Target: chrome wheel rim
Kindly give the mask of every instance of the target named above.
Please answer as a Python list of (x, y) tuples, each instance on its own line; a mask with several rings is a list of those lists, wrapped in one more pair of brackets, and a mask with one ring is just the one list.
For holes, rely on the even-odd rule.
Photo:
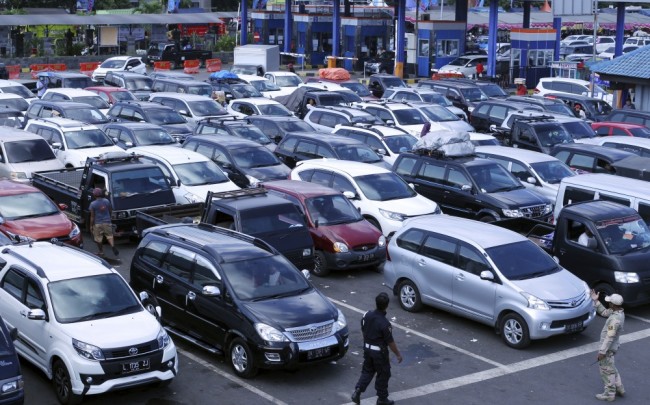
[(522, 341), (523, 337), (523, 328), (521, 324), (517, 320), (513, 319), (508, 319), (504, 325), (504, 336), (506, 337), (507, 341), (513, 344), (518, 344)]
[(248, 364), (248, 360), (246, 351), (243, 346), (238, 344), (233, 347), (231, 355), (233, 365), (237, 372), (242, 373), (246, 371)]
[(414, 306), (416, 299), (416, 294), (414, 289), (409, 285), (406, 285), (402, 287), (400, 295), (401, 301), (405, 307), (406, 307), (410, 308)]

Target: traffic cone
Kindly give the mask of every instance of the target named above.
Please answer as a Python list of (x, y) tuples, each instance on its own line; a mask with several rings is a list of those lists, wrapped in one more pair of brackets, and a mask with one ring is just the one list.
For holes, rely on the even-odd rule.
[(552, 11), (551, 7), (548, 2), (548, 0), (545, 0), (544, 4), (540, 9), (541, 12), (550, 12)]

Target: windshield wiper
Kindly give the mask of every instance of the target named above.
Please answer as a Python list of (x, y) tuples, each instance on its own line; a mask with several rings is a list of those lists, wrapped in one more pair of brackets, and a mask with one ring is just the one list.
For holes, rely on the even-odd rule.
[(128, 306), (117, 311), (113, 312), (113, 316), (118, 316), (134, 312), (140, 308), (140, 306), (135, 304), (134, 305)]
[(94, 314), (90, 314), (83, 317), (77, 319), (76, 321), (79, 322), (88, 321), (94, 319), (105, 318), (113, 314), (115, 312), (111, 311), (102, 311), (104, 312), (99, 312)]

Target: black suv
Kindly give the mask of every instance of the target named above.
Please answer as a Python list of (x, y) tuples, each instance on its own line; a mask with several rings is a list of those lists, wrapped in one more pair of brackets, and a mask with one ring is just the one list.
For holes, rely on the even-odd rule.
[(265, 134), (273, 140), (276, 144), (280, 142), (288, 132), (308, 132), (314, 129), (304, 121), (296, 117), (288, 117), (260, 115), (254, 115), (246, 118), (246, 122), (256, 126)]
[(552, 117), (548, 116), (539, 116), (537, 117), (527, 117), (517, 118), (512, 121), (512, 127), (504, 132), (502, 128), (497, 129), (504, 135), (502, 140), (504, 145), (545, 153), (549, 154), (555, 145), (574, 143), (574, 140), (564, 124)]
[(324, 136), (312, 133), (305, 133), (297, 132), (288, 134), (277, 146), (275, 153), (281, 161), (291, 168), (295, 167), (297, 162), (304, 160), (325, 158), (334, 159), (347, 160), (373, 164), (386, 169), (390, 170), (390, 166), (383, 159), (383, 157), (376, 152), (369, 146), (355, 139), (343, 136), (335, 135)]
[(469, 78), (444, 78), (443, 81), (457, 82), (462, 83), (473, 85), (479, 87), (483, 93), (491, 99), (504, 99), (508, 97), (508, 93), (505, 92), (502, 87), (495, 83), (488, 81), (482, 81)]
[[(231, 116), (225, 116), (223, 117), (212, 117), (205, 119), (199, 121), (194, 131), (194, 135), (226, 135), (246, 139), (255, 142), (264, 146), (271, 151), (275, 150), (276, 145), (264, 132), (254, 125), (248, 123), (245, 119), (241, 119)], [(280, 117), (286, 119), (287, 117)]]
[(568, 165), (575, 171), (579, 173), (601, 173), (616, 174), (614, 163), (629, 157), (637, 156), (634, 153), (619, 149), (597, 145), (584, 144), (569, 144), (557, 145), (550, 154)]
[(185, 118), (176, 111), (168, 106), (164, 106), (158, 103), (141, 101), (120, 101), (115, 103), (107, 113), (109, 119), (115, 122), (146, 122), (158, 125), (164, 128), (173, 138), (182, 143), (186, 137), (192, 134), (192, 128), (187, 122)]
[(270, 369), (294, 368), (319, 362), (331, 362), (344, 357), (349, 345), (347, 324), (344, 315), (306, 279), (306, 272), (301, 273), (280, 253), (262, 240), (229, 230), (205, 224), (176, 224), (148, 228), (133, 257), (130, 270), (130, 285), (143, 296), (148, 296), (148, 308), (162, 307), (162, 321), (170, 332), (209, 350), (224, 354), (238, 376), (246, 378), (253, 377), (259, 368)]
[(109, 119), (97, 108), (88, 104), (69, 101), (58, 101), (34, 100), (25, 113), (26, 120), (38, 118), (48, 118), (58, 116), (96, 125), (108, 123)]
[(476, 85), (462, 82), (457, 82), (440, 80), (432, 83), (430, 87), (437, 92), (442, 94), (450, 100), (453, 105), (461, 109), (469, 116), (478, 103), (488, 100), (488, 96)]
[(576, 104), (580, 105), (585, 113), (587, 120), (598, 122), (605, 121), (607, 117), (612, 111), (612, 107), (605, 101), (601, 99), (578, 94), (566, 93), (548, 93), (543, 96), (548, 99), (554, 99), (562, 101), (569, 107), (571, 111), (575, 111), (574, 109)]
[(408, 183), (412, 183), (418, 193), (438, 203), (445, 213), (486, 222), (490, 222), (504, 218), (524, 217), (547, 220), (552, 216), (553, 204), (539, 193), (525, 188), (518, 179), (502, 166), (491, 160), (471, 156), (450, 158), (437, 156), (426, 153), (401, 153), (394, 165), (393, 170)]
[(477, 132), (491, 132), (490, 128), (492, 125), (501, 126), (510, 112), (515, 111), (531, 110), (536, 111), (541, 111), (541, 108), (505, 100), (499, 100), (491, 99), (479, 103), (470, 114), (470, 124), (474, 127)]
[(23, 381), (20, 364), (13, 342), (17, 338), (18, 332), (16, 328), (8, 329), (2, 317), (0, 317), (0, 382), (2, 382), (2, 391), (0, 394), (0, 403), (8, 405), (20, 405), (24, 403), (24, 396)]
[(373, 58), (367, 60), (364, 65), (364, 69), (366, 74), (375, 74), (379, 73), (388, 74), (393, 74), (395, 61), (395, 53), (391, 51), (387, 51)]
[(138, 146), (165, 145), (180, 146), (178, 142), (161, 126), (144, 122), (116, 122), (107, 124), (103, 128), (104, 132), (114, 141), (116, 145), (124, 149)]
[(368, 82), (368, 88), (373, 95), (378, 98), (382, 97), (385, 90), (392, 87), (408, 87), (406, 83), (400, 78), (391, 74), (379, 73), (381, 74), (373, 74), (369, 77)]
[(632, 109), (617, 109), (612, 111), (603, 121), (623, 122), (626, 123), (643, 125), (650, 128), (650, 112)]
[(155, 78), (151, 88), (153, 92), (168, 92), (201, 95), (212, 98), (213, 93), (213, 87), (208, 83), (192, 80), (168, 78)]
[(270, 151), (256, 142), (232, 136), (210, 135), (192, 136), (182, 144), (184, 148), (200, 153), (214, 161), (228, 176), (236, 185), (242, 188), (256, 186), (261, 182), (283, 179), (287, 179), (291, 170), (284, 164)]

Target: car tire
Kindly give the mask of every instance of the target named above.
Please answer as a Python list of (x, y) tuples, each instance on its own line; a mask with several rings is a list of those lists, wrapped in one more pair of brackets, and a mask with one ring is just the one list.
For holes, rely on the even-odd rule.
[(366, 217), (365, 219), (373, 226), (381, 232), (382, 231), (381, 226), (377, 220), (375, 218), (371, 217)]
[(602, 283), (595, 286), (593, 290), (599, 293), (599, 300), (602, 305), (606, 308), (608, 307), (608, 303), (605, 301), (605, 297), (614, 294), (615, 292), (614, 288), (610, 285), (605, 283)]
[(398, 291), (399, 297), (399, 301), (400, 305), (405, 311), (412, 312), (418, 312), (422, 307), (422, 303), (420, 294), (418, 289), (412, 281), (408, 280), (403, 280), (399, 285)]
[(518, 313), (508, 313), (501, 319), (500, 330), (501, 335), (505, 343), (510, 347), (517, 349), (522, 349), (526, 347), (530, 344), (530, 336), (528, 327), (524, 319)]
[(74, 394), (72, 390), (70, 374), (62, 360), (56, 360), (53, 365), (53, 373), (52, 381), (57, 398), (60, 403), (66, 405), (71, 405), (80, 404), (84, 397), (81, 395)]
[(228, 352), (232, 368), (236, 375), (242, 378), (253, 378), (257, 373), (257, 369), (254, 364), (253, 354), (247, 343), (242, 338), (238, 337), (231, 342)]
[(321, 251), (316, 251), (314, 255), (314, 266), (312, 272), (315, 276), (322, 277), (326, 276), (331, 272), (327, 266), (327, 262), (324, 253)]

